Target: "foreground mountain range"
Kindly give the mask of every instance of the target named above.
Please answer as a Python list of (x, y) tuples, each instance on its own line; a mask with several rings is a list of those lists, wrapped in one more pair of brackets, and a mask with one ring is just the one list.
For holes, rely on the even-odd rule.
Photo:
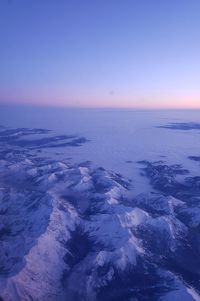
[[(64, 147), (78, 147), (88, 142), (87, 138), (74, 136), (52, 136), (48, 130), (40, 129), (6, 129), (2, 127), (0, 133), (0, 300), (9, 301), (25, 300), (106, 301), (169, 301), (176, 300), (181, 301), (200, 300), (200, 177), (191, 177), (188, 170), (179, 165), (168, 165), (163, 161), (152, 162), (146, 161), (139, 162), (143, 176), (148, 178), (152, 186), (152, 192), (139, 194), (136, 198), (131, 196), (131, 181), (118, 174), (99, 168), (94, 168), (90, 162), (73, 164), (68, 160), (44, 156), (42, 149)], [(189, 158), (199, 164), (198, 156)]]

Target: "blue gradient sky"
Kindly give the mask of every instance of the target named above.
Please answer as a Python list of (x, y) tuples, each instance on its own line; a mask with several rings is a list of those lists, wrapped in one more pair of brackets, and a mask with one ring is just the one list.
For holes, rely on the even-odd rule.
[(69, 106), (120, 107), (162, 108), (169, 107), (200, 107), (200, 0), (195, 0), (30, 0), (0, 0), (0, 103), (16, 103)]

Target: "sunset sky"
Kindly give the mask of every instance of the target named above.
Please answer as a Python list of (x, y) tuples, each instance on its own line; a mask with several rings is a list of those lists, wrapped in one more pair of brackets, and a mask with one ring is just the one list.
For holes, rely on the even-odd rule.
[(149, 108), (191, 108), (200, 107), (200, 0), (195, 0), (0, 0), (0, 103), (82, 107), (116, 107)]

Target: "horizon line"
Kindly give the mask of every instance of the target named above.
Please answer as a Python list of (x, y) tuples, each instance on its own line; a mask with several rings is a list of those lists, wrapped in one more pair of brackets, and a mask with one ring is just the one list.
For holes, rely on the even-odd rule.
[(1, 102), (0, 100), (0, 106), (15, 107), (19, 106), (20, 107), (33, 107), (46, 108), (75, 109), (103, 109), (130, 110), (150, 111), (155, 110), (200, 110), (200, 105), (198, 106), (189, 107), (182, 106), (184, 107), (174, 106), (168, 106), (170, 107), (162, 106), (145, 106), (147, 107), (141, 106), (97, 106), (87, 105), (83, 106), (73, 105), (51, 104), (25, 103), (20, 102), (18, 103), (12, 102), (6, 103), (8, 102)]

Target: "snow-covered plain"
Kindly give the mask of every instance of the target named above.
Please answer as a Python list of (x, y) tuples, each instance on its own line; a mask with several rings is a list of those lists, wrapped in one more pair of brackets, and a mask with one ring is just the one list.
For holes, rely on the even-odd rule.
[(55, 108), (47, 108), (19, 106), (14, 107), (6, 106), (0, 106), (0, 124), (6, 126), (44, 128), (53, 130), (55, 134), (78, 135), (90, 140), (90, 142), (79, 148), (60, 149), (59, 153), (70, 158), (73, 162), (90, 161), (97, 166), (101, 166), (107, 169), (120, 173), (134, 181), (134, 192), (138, 193), (145, 190), (149, 190), (148, 183), (143, 177), (141, 180), (139, 168), (137, 161), (144, 160), (157, 160), (165, 158), (166, 162), (173, 164), (184, 164), (184, 167), (190, 169), (191, 173), (198, 175), (199, 171), (197, 164), (186, 158), (191, 155), (198, 156), (200, 147), (199, 130), (192, 129), (187, 131), (181, 130), (174, 130), (159, 128), (159, 126), (174, 122), (182, 123), (186, 122), (200, 122), (200, 110), (162, 110), (144, 111), (140, 110), (94, 109), (77, 109)]
[(200, 164), (200, 111), (138, 111), (130, 110), (41, 108), (0, 106), (0, 189), (0, 300), (9, 301), (21, 300), (112, 301), (169, 301), (173, 300), (184, 301), (200, 300)]

